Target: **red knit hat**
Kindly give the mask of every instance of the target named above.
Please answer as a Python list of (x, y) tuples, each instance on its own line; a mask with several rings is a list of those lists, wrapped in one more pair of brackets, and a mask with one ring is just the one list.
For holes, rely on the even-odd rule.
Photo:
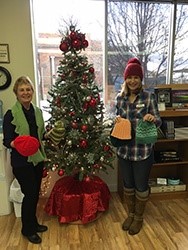
[(124, 71), (124, 79), (127, 80), (125, 79), (129, 76), (139, 76), (142, 82), (143, 76), (143, 72), (140, 61), (136, 58), (133, 58), (129, 59), (129, 60), (126, 67)]
[(27, 135), (21, 135), (23, 136), (18, 136), (14, 141), (14, 145), (16, 149), (21, 155), (26, 156), (30, 156), (34, 154), (38, 151), (40, 145), (38, 140), (34, 137)]

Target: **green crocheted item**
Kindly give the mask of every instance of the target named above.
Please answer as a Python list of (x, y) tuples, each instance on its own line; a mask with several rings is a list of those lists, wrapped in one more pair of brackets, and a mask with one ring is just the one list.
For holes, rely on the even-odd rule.
[(60, 121), (56, 121), (54, 125), (54, 128), (49, 131), (47, 137), (48, 135), (49, 140), (50, 138), (52, 142), (56, 145), (58, 145), (60, 142), (64, 137), (65, 130), (63, 122), (59, 120)]
[(157, 128), (155, 124), (151, 122), (140, 120), (139, 121), (136, 130), (136, 144), (154, 144), (157, 140), (158, 135), (157, 130)]

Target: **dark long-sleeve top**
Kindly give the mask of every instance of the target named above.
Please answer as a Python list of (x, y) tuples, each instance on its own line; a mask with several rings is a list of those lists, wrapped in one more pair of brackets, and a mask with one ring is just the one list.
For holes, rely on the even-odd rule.
[[(16, 149), (11, 147), (11, 143), (18, 135), (15, 131), (16, 126), (12, 124), (13, 116), (11, 110), (8, 110), (5, 114), (3, 120), (3, 145), (8, 148), (11, 149), (11, 166), (13, 167), (28, 166), (33, 164), (31, 162), (27, 162), (27, 157), (20, 155)], [(29, 126), (30, 134), (32, 136), (38, 139), (37, 127), (34, 110), (34, 109), (31, 103), (29, 111), (27, 110), (22, 106), (23, 111)]]

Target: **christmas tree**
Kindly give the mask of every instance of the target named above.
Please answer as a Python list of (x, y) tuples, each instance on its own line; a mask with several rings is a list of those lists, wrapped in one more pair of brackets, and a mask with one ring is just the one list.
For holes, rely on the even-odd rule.
[(109, 137), (109, 134), (104, 125), (104, 104), (100, 96), (101, 91), (95, 82), (95, 70), (92, 64), (88, 63), (88, 58), (82, 53), (89, 45), (84, 34), (79, 31), (74, 25), (70, 25), (63, 36), (59, 47), (62, 52), (62, 58), (59, 63), (56, 80), (49, 92), (49, 99), (48, 97), (50, 118), (48, 121), (47, 128), (49, 131), (49, 138), (45, 143), (46, 154), (48, 159), (45, 164), (44, 175), (50, 170), (58, 172), (59, 176), (68, 175), (74, 175), (78, 177), (80, 181), (84, 178), (89, 178), (101, 170), (108, 173), (108, 169), (113, 167), (112, 162), (114, 157), (112, 148)]

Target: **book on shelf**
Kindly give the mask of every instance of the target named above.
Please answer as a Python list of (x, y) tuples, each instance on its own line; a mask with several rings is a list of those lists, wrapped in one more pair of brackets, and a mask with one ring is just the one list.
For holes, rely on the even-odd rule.
[(182, 90), (184, 89), (176, 89), (171, 91), (172, 106), (176, 108), (187, 108), (188, 106), (188, 90), (186, 89)]
[(177, 151), (173, 150), (169, 150), (167, 151), (155, 151), (154, 155), (155, 159), (156, 164), (157, 163), (174, 162), (181, 161), (181, 160)]
[(164, 120), (162, 123), (161, 128), (160, 128), (165, 136), (166, 139), (174, 139), (175, 137), (175, 132), (174, 121), (170, 120)]

